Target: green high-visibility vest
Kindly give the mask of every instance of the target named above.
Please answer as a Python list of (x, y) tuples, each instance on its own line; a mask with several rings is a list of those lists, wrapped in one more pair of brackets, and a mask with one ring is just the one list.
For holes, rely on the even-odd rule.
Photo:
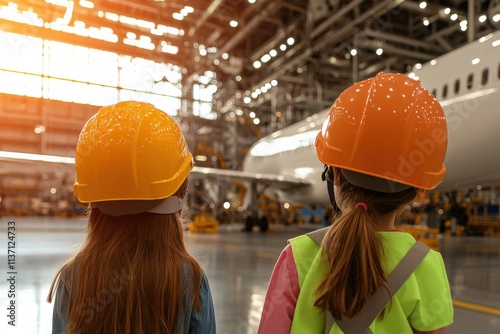
[[(368, 322), (366, 326), (373, 333), (384, 333), (413, 334), (413, 328), (423, 331), (429, 331), (448, 326), (453, 322), (453, 310), (449, 285), (441, 255), (434, 251), (430, 250), (415, 270), (411, 270), (401, 282), (402, 286), (394, 292), (388, 310), (382, 319), (375, 313), (373, 322)], [(295, 264), (297, 269), (300, 291), (296, 306), (291, 329), (291, 333), (301, 334), (310, 333), (325, 333), (336, 334), (343, 333), (337, 321), (328, 329), (327, 313), (314, 306), (316, 288), (327, 272), (327, 264), (325, 259), (322, 255), (322, 250), (318, 243), (308, 236), (304, 235), (290, 240)], [(415, 240), (410, 234), (399, 232), (377, 232), (381, 239), (384, 250), (385, 271), (391, 273), (415, 244)], [(348, 328), (345, 333), (370, 333), (358, 327), (357, 321), (353, 321), (343, 329)]]

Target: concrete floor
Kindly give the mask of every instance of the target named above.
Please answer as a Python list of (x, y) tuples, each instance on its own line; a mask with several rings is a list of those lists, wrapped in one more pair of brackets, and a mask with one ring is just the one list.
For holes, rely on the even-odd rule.
[[(51, 279), (59, 267), (79, 246), (84, 239), (85, 218), (66, 220), (54, 218), (0, 217), (0, 310), (0, 333), (19, 333), (40, 334), (51, 333), (51, 323), (52, 305), (45, 302)], [(274, 233), (242, 233), (238, 225), (222, 225), (219, 234), (185, 234), (189, 249), (199, 259), (209, 278), (216, 311), (218, 334), (245, 334), (256, 333), (269, 277), (279, 254), (289, 238), (307, 232), (306, 228), (274, 226)], [(456, 237), (444, 236), (441, 241), (441, 251), (445, 260), (455, 301), (455, 321), (448, 333), (456, 334), (469, 333), (500, 334), (500, 238)], [(7, 263), (7, 227), (9, 219), (16, 221), (16, 283), (16, 328), (8, 325), (8, 307), (11, 300), (8, 295), (10, 287)]]

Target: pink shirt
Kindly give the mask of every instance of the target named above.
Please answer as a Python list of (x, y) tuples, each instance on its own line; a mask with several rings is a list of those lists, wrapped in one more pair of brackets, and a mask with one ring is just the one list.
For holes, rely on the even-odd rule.
[[(287, 245), (280, 255), (274, 268), (267, 291), (258, 332), (258, 334), (286, 334), (290, 333), (291, 326), (296, 305), (300, 290), (297, 271), (294, 260), (291, 246)], [(422, 332), (414, 330), (414, 334), (443, 334), (447, 333), (446, 327), (434, 331), (426, 332)]]

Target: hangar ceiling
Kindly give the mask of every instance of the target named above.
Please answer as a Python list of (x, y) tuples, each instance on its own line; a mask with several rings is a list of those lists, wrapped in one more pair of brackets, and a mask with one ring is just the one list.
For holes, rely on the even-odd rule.
[[(46, 23), (61, 21), (67, 26), (75, 27), (83, 21), (86, 27), (105, 28), (116, 36), (114, 41), (67, 33), (60, 29), (50, 29), (49, 25), (28, 24), (13, 21), (0, 16), (0, 31), (13, 32), (179, 65), (183, 68), (184, 99), (188, 104), (187, 112), (180, 121), (188, 134), (197, 134), (192, 149), (201, 153), (217, 146), (216, 151), (225, 156), (206, 162), (210, 166), (238, 168), (247, 147), (260, 137), (306, 117), (329, 106), (343, 89), (353, 82), (374, 75), (380, 71), (409, 72), (415, 64), (426, 62), (499, 28), (500, 1), (478, 0), (416, 1), (406, 0), (308, 0), (197, 0), (193, 1), (113, 0), (76, 1), (68, 0), (32, 0), (12, 1), (0, 0), (1, 7), (16, 6), (18, 11), (33, 12)], [(216, 73), (211, 83), (218, 87), (214, 97), (213, 109), (217, 115), (216, 121), (196, 119), (189, 114), (190, 88), (207, 70)], [(63, 137), (66, 145), (77, 136), (79, 127), (72, 126)], [(19, 168), (14, 172), (5, 163), (0, 173), (5, 177), (19, 174)], [(257, 127), (249, 117), (251, 111), (261, 120)], [(235, 135), (240, 140), (232, 140)]]

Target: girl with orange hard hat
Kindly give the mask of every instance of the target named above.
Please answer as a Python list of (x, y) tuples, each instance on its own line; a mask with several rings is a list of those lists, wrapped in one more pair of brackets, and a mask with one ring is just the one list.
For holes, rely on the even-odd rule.
[(375, 77), (353, 84), (338, 97), (331, 108), (316, 141), (317, 157), (326, 166), (322, 179), (326, 180), (331, 201), (340, 211), (331, 226), (291, 239), (276, 263), (268, 288), (258, 333), (274, 333), (444, 333), (453, 320), (453, 309), (449, 284), (442, 256), (395, 227), (396, 218), (403, 208), (424, 195), (425, 190), (433, 189), (441, 183), (446, 170), (444, 164), (447, 142), (447, 126), (444, 112), (438, 101), (416, 81), (402, 74), (379, 73)]
[(183, 239), (183, 227), (180, 214), (187, 198), (187, 177), (193, 166), (193, 160), (179, 127), (169, 115), (147, 103), (126, 101), (101, 108), (83, 127), (77, 143), (75, 161), (76, 176), (74, 186), (75, 195), (81, 202), (90, 204), (86, 239), (80, 251), (58, 271), (50, 289), (48, 301), (55, 300), (53, 315), (53, 333), (132, 333), (136, 334), (169, 333), (215, 333), (215, 319), (212, 299), (208, 281), (199, 264), (187, 251)]

